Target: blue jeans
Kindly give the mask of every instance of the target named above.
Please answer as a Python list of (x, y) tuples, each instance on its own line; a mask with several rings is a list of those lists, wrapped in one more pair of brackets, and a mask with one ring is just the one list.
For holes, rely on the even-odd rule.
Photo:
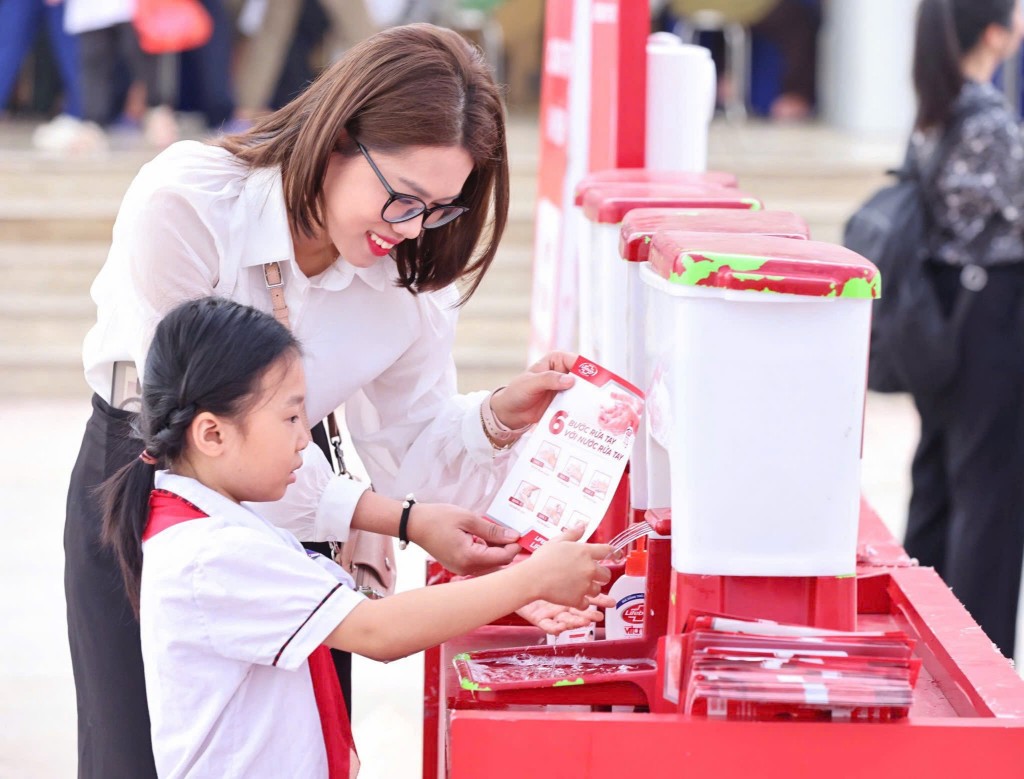
[(6, 105), (14, 88), (22, 62), (34, 43), (39, 26), (45, 17), (52, 49), (63, 81), (65, 102), (63, 112), (81, 119), (82, 108), (77, 41), (75, 37), (64, 32), (63, 23), (64, 3), (54, 6), (47, 5), (41, 0), (0, 0), (0, 59), (0, 108)]
[(231, 119), (235, 109), (235, 105), (230, 68), (233, 33), (232, 23), (222, 0), (200, 0), (213, 19), (213, 32), (210, 40), (204, 46), (181, 53), (181, 101), (184, 106), (200, 108), (208, 125), (211, 129), (216, 129)]

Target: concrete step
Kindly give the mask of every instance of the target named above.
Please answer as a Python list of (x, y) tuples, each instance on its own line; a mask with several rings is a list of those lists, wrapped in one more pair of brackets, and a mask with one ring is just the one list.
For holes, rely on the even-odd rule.
[(62, 165), (47, 165), (44, 160), (33, 160), (30, 156), (13, 161), (0, 156), (0, 191), (7, 197), (63, 197), (71, 193), (79, 193), (94, 197), (121, 199), (142, 164), (142, 160), (128, 162), (85, 166), (66, 162)]
[[(0, 244), (19, 242), (61, 241), (74, 243), (110, 241), (114, 222), (121, 200), (120, 196), (100, 196), (93, 198), (66, 194), (50, 196), (36, 194), (21, 196), (12, 196), (0, 190)], [(534, 205), (532, 197), (515, 197), (510, 203), (509, 218), (504, 239), (514, 241), (532, 240)]]
[(0, 391), (8, 398), (63, 397), (87, 396), (89, 391), (83, 376), (80, 345), (36, 343), (29, 347), (22, 341), (12, 343), (5, 339), (0, 339), (0, 387)]
[(466, 393), (481, 390), (492, 390), (506, 383), (513, 377), (524, 370), (526, 366), (524, 351), (523, 360), (515, 360), (511, 359), (504, 365), (496, 367), (479, 367), (457, 363), (458, 369), (457, 384), (459, 393)]
[(530, 302), (528, 292), (514, 296), (487, 296), (480, 292), (464, 306), (459, 315), (460, 326), (464, 324), (491, 321), (507, 321), (518, 318), (529, 318)]
[(87, 297), (89, 288), (106, 258), (108, 247), (106, 243), (26, 242), (0, 243), (0, 272), (5, 273), (7, 287), (17, 295), (44, 296), (55, 294), (59, 296), (75, 293), (80, 297)]
[[(0, 341), (0, 390), (6, 398), (77, 397), (88, 397), (90, 391), (84, 379), (80, 349), (63, 346), (38, 346), (30, 350), (20, 347), (11, 347)], [(526, 349), (524, 341), (522, 348), (483, 346), (457, 346), (453, 351), (458, 373), (459, 388), (462, 392), (493, 388), (526, 368)]]
[(455, 341), (457, 347), (465, 345), (473, 347), (503, 349), (507, 347), (514, 348), (525, 346), (529, 339), (530, 329), (529, 320), (521, 315), (515, 316), (479, 318), (460, 318)]
[[(65, 318), (37, 316), (30, 318), (20, 318), (6, 317), (0, 318), (0, 345), (22, 345), (26, 349), (33, 349), (39, 346), (56, 345), (72, 347), (80, 357), (81, 345), (86, 334), (94, 322), (94, 313), (92, 319), (84, 317), (74, 318)], [(1, 360), (0, 365), (7, 367)]]

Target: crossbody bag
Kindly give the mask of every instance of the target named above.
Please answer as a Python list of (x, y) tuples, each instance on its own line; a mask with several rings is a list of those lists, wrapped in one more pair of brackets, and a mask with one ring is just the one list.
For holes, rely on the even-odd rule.
[[(393, 539), (389, 536), (352, 528), (349, 533), (348, 540), (342, 544), (330, 542), (333, 559), (352, 576), (359, 591), (370, 597), (377, 598), (393, 594), (396, 582), (396, 562)], [(270, 262), (263, 265), (264, 277), (271, 298), (274, 318), (291, 330), (287, 304), (284, 293), (284, 278), (279, 262)], [(334, 457), (333, 467), (337, 475), (359, 481), (346, 467), (342, 439), (335, 412), (332, 411), (323, 421)]]

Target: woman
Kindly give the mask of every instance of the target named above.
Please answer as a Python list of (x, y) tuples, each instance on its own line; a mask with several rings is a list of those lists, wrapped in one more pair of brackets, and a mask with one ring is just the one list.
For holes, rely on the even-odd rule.
[[(950, 385), (914, 395), (923, 428), (912, 468), (913, 489), (906, 533), (906, 550), (924, 565), (934, 566), (1005, 656), (1013, 657), (1018, 593), (1024, 545), (1024, 338), (1020, 319), (1024, 290), (1024, 145), (1017, 121), (991, 80), (997, 68), (1019, 49), (1024, 24), (1017, 0), (924, 0), (919, 7), (913, 71), (918, 100), (915, 132), (911, 138), (909, 162), (935, 181), (925, 194), (933, 225), (930, 247), (930, 267), (939, 301), (946, 312), (970, 299), (961, 330), (961, 364)], [(950, 149), (943, 159), (936, 157), (940, 146)], [(960, 297), (965, 286), (976, 294)]]
[[(334, 474), (317, 447), (307, 447), (296, 481), (281, 501), (253, 508), (303, 541), (344, 541), (351, 527), (397, 536), (403, 496), (412, 489), (419, 500), (408, 521), (408, 537), (457, 572), (482, 571), (511, 561), (517, 538), (470, 511), (429, 501), (450, 501), (479, 511), (505, 474), (508, 448), (541, 414), (555, 391), (569, 386), (567, 355), (556, 354), (496, 392), (456, 396), (451, 350), (458, 304), (471, 295), (495, 255), (508, 210), (508, 165), (500, 94), (480, 56), (455, 33), (423, 24), (390, 29), (354, 47), (292, 103), (218, 145), (177, 143), (143, 168), (127, 192), (114, 228), (111, 252), (92, 289), (99, 319), (84, 341), (84, 360), (94, 408), (70, 485), (65, 536), (69, 634), (78, 699), (80, 777), (153, 776), (138, 629), (112, 557), (99, 543), (99, 511), (91, 489), (139, 453), (139, 442), (130, 438), (129, 409), (155, 324), (179, 302), (213, 293), (287, 318), (305, 352), (307, 418), (313, 424), (344, 403), (349, 432), (378, 492)], [(473, 542), (476, 535), (496, 546)]]

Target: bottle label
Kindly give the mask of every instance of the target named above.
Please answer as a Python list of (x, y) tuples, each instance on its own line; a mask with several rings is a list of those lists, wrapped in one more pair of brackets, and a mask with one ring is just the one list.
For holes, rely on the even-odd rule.
[(645, 605), (643, 601), (638, 602), (627, 607), (621, 611), (621, 618), (624, 622), (636, 625), (643, 624), (645, 616)]
[(622, 609), (627, 604), (638, 600), (642, 602), (646, 594), (642, 592), (635, 592), (627, 595), (617, 602), (615, 608), (618, 609)]

